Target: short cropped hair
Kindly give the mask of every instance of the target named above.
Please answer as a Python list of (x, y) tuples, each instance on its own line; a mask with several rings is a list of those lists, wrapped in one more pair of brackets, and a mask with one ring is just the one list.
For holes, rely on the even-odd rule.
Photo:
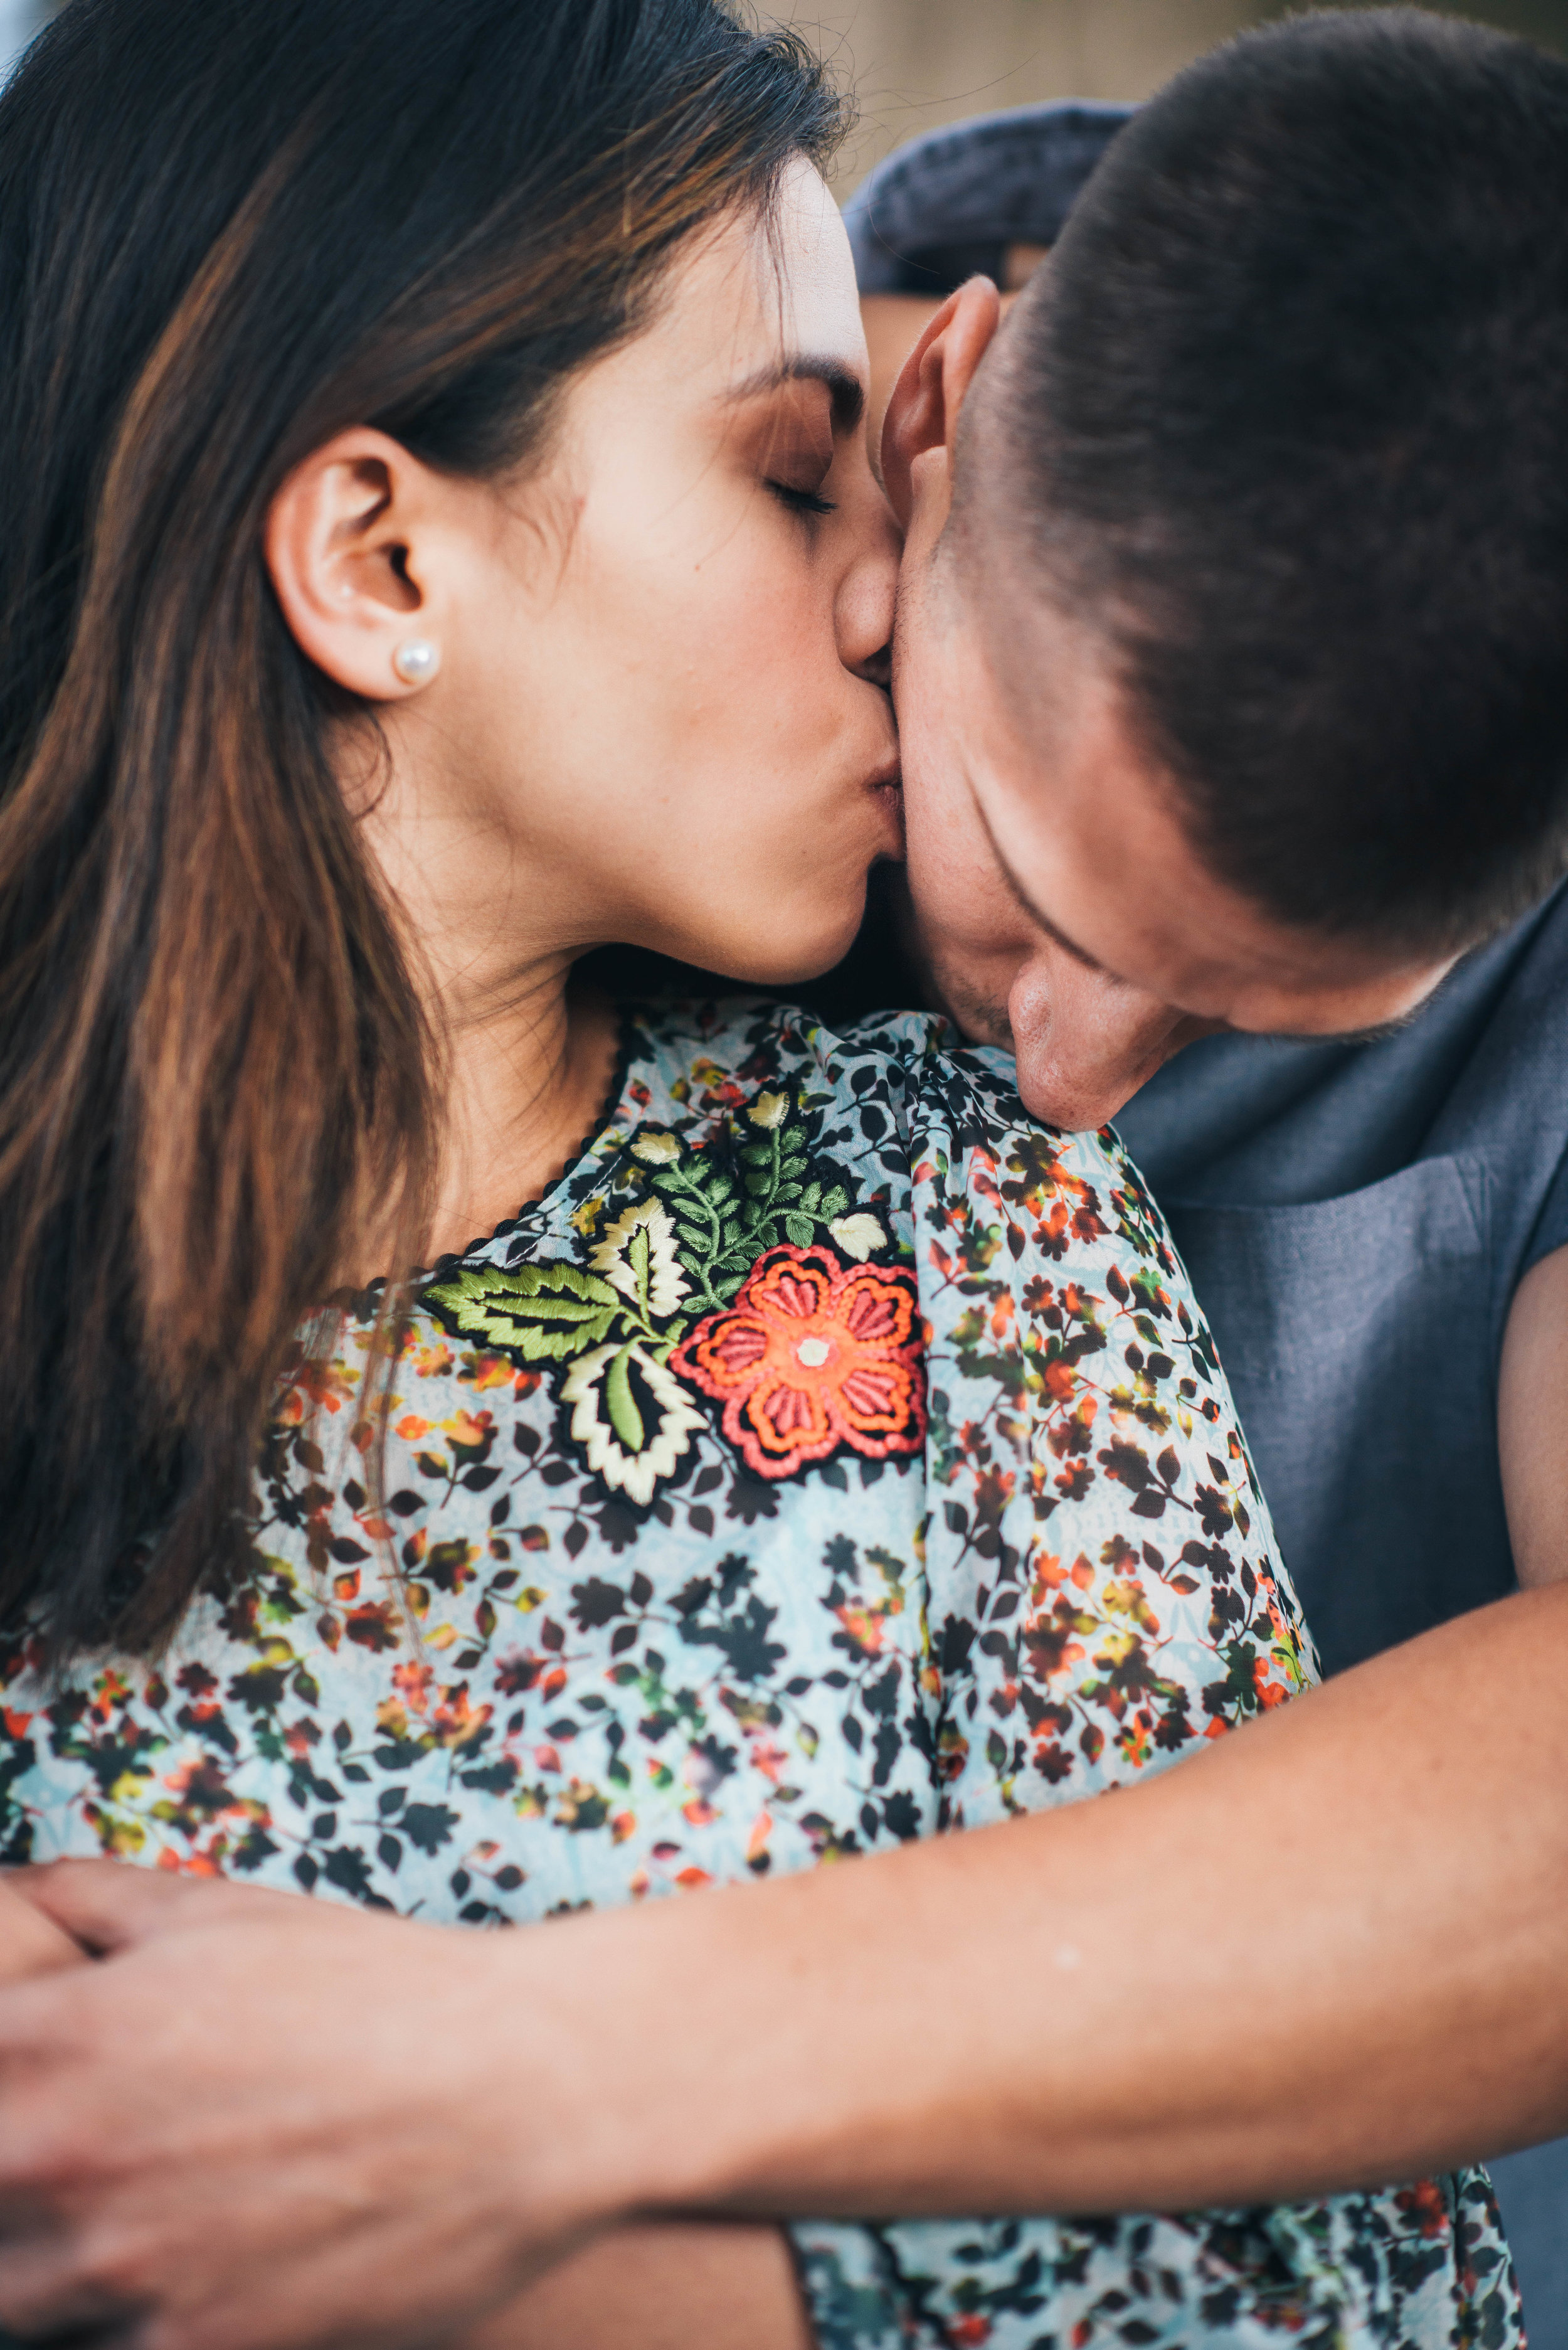
[[(1114, 650), (1134, 734), (1173, 778), (1192, 843), (1210, 869), (1287, 923), (1444, 950), (1469, 944), (1534, 903), (1568, 868), (1568, 67), (1520, 40), (1412, 9), (1312, 14), (1236, 39), (1183, 73), (1122, 131), (1097, 169), (1007, 333), (975, 434), (999, 432), (983, 469), (960, 446), (960, 513), (981, 496), (1023, 557), (1023, 577), (1102, 629)], [(965, 484), (965, 456), (1007, 499)]]

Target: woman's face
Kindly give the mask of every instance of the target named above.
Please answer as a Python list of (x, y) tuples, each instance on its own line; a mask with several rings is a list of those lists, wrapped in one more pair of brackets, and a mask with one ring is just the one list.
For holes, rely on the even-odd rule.
[(803, 163), (788, 173), (774, 236), (735, 217), (677, 258), (649, 328), (587, 371), (566, 396), (545, 463), (512, 484), (452, 483), (398, 457), (407, 487), (389, 477), (381, 521), (405, 498), (400, 556), (378, 579), (372, 531), (346, 562), (342, 610), (358, 609), (368, 586), (395, 606), (393, 634), (434, 641), (441, 658), (434, 681), (402, 696), (389, 670), (380, 719), (392, 748), (393, 785), (371, 817), (376, 845), (400, 893), (448, 931), (455, 920), (497, 984), (494, 958), (613, 941), (645, 945), (745, 980), (799, 980), (836, 961), (858, 925), (868, 865), (900, 849), (896, 736), (885, 680), (897, 559), (895, 527), (870, 472), (859, 424), (867, 366), (846, 239), (821, 178)]

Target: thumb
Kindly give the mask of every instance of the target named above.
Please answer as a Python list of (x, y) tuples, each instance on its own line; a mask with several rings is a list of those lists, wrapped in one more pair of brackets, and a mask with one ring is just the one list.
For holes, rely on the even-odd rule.
[(261, 1918), (283, 1905), (293, 1914), (300, 1897), (233, 1886), (214, 1878), (198, 1878), (107, 1859), (58, 1861), (6, 1874), (5, 1883), (84, 1949), (101, 1958), (174, 1930), (219, 1922), (236, 1914)]

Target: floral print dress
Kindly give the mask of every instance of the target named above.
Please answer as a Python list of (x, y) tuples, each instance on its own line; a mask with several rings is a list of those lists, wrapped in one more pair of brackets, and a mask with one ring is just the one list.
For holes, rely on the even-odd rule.
[[(0, 1843), (8, 1860), (106, 1852), (151, 1866), (218, 1873), (478, 1926), (700, 1890), (1092, 1795), (1159, 1770), (1301, 1690), (1316, 1669), (1204, 1322), (1156, 1210), (1112, 1134), (1063, 1137), (1027, 1119), (1002, 1055), (956, 1051), (940, 1020), (889, 1014), (834, 1035), (798, 1012), (734, 1003), (633, 1017), (617, 1099), (604, 1128), (548, 1196), (428, 1278), (400, 1346), (379, 1484), (367, 1466), (378, 1437), (358, 1409), (376, 1300), (345, 1315), (332, 1360), (298, 1352), (260, 1466), (253, 1566), (237, 1586), (200, 1598), (157, 1661), (99, 1657), (52, 1677), (26, 1633), (1, 1652)], [(1439, 2350), (1522, 2342), (1511, 2272), (1484, 2174), (1472, 2170), (1375, 2195), (1201, 2216), (797, 2225), (796, 2259), (823, 2350), (929, 2345)], [(955, 2000), (1025, 1997), (999, 1950), (994, 1981), (952, 1985)]]

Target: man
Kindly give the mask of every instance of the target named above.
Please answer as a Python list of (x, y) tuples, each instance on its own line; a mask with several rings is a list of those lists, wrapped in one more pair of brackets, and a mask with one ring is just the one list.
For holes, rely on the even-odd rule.
[[(1, 2310), (39, 2330), (146, 2306), (157, 2350), (446, 2336), (570, 2244), (632, 2212), (1183, 2208), (1373, 2182), (1543, 2137), (1568, 2123), (1568, 1814), (1558, 1795), (1568, 1692), (1568, 1588), (1522, 1593), (1417, 1638), (1111, 1804), (1082, 1806), (775, 1884), (472, 1941), (370, 1916), (87, 1866), (46, 1878), (36, 1898), (109, 1962), (0, 1996)], [(1030, 1106), (1075, 1124), (1108, 1115), (1180, 1045), (1213, 1029), (1342, 1038), (1490, 973), (1470, 1034), (1523, 989), (1507, 1046), (1516, 1071), (1532, 1041), (1528, 975), (1556, 905), (1452, 967), (1556, 880), (1568, 820), (1568, 70), (1470, 30), (1402, 15), (1299, 20), (1207, 61), (1126, 131), (1001, 338), (993, 287), (966, 286), (930, 321), (889, 405), (883, 463), (909, 537), (898, 680), (909, 762), (911, 879), (937, 989), (974, 1032), (1011, 1032)], [(1361, 1159), (1370, 1107), (1325, 1162), (1293, 1142), (1269, 1210), (1408, 1184), (1365, 1247), (1376, 1198), (1272, 1255), (1229, 1198), (1200, 1279), (1221, 1326), (1261, 1294), (1293, 1345), (1270, 1425), (1304, 1458), (1281, 1516), (1354, 1470), (1353, 1512), (1370, 1509), (1355, 1429), (1322, 1411), (1321, 1358), (1291, 1333), (1276, 1258), (1312, 1275), (1362, 1418), (1381, 1409), (1390, 1250), (1448, 1288), (1411, 1378), (1467, 1377), (1486, 1316), (1508, 1317), (1501, 1475), (1524, 1580), (1548, 1582), (1563, 1565), (1558, 1329), (1568, 1326), (1554, 1144), (1516, 1156), (1494, 1201), (1494, 1118), (1445, 1140), (1453, 1106), (1433, 1079)], [(1486, 1376), (1417, 1417), (1410, 1450), (1470, 1441)], [(1393, 1580), (1410, 1629), (1465, 1604), (1459, 1575), (1433, 1601)], [(1331, 1074), (1370, 1065), (1329, 1042), (1270, 1049)], [(1341, 1662), (1378, 1640), (1376, 1607), (1338, 1617)], [(1276, 1852), (1274, 1876), (1238, 1883), (1235, 1855)], [(1035, 2000), (984, 2001), (999, 1961)], [(1243, 1034), (1193, 1045), (1222, 1071)]]
[[(1568, 1050), (1568, 903), (1561, 893), (1467, 957), (1417, 1015), (1384, 1038), (1355, 1044), (1217, 1035), (1182, 1053), (1192, 1024), (1171, 1022), (1158, 988), (1141, 995), (1075, 959), (1021, 906), (959, 791), (956, 804), (911, 795), (911, 871), (923, 910), (920, 958), (969, 1035), (1020, 1045), (1024, 1093), (1040, 1115), (1074, 1126), (1113, 1116), (1170, 1217), (1213, 1323), (1286, 1551), (1329, 1670), (1349, 1665), (1507, 1591), (1515, 1580), (1498, 1444), (1499, 1356), (1507, 1374), (1502, 1439), (1515, 1469), (1542, 1413), (1521, 1349), (1553, 1341), (1568, 1293), (1555, 1251), (1568, 1239), (1568, 1129), (1560, 1076)], [(1023, 109), (929, 135), (874, 172), (847, 207), (873, 356), (904, 352), (971, 271), (1016, 284), (1059, 235), (1074, 199), (1131, 109), (1072, 105)], [(1568, 2350), (1568, 2142), (1502, 2162), (1496, 2172), (1538, 2350)], [(1519, 1565), (1538, 1574), (1562, 1572), (1553, 1509)], [(1018, 451), (971, 478), (1016, 483)], [(938, 668), (906, 650), (918, 690)], [(963, 690), (950, 679), (935, 706), (954, 711)], [(1355, 222), (1354, 193), (1324, 238)], [(1128, 1101), (1149, 1060), (1165, 1063)]]

